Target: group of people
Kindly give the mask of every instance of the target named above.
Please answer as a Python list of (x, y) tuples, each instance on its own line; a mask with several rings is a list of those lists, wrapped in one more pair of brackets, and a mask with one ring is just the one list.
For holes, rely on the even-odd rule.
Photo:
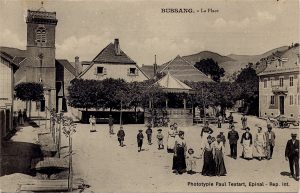
[(23, 112), (20, 108), (18, 112), (15, 111), (14, 114), (14, 125), (24, 125), (25, 121), (26, 123), (28, 119), (27, 114), (27, 109), (23, 109)]

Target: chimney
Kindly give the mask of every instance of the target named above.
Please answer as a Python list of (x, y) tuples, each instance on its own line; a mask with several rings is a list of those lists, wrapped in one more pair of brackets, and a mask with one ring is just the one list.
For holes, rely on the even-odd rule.
[(75, 58), (75, 64), (76, 74), (76, 78), (82, 71), (82, 67), (79, 61), (79, 57), (77, 55)]
[(155, 56), (155, 61), (153, 65), (154, 66), (153, 70), (154, 68), (154, 77), (156, 77), (157, 73), (157, 67), (156, 58), (156, 54)]
[(115, 51), (115, 53), (117, 56), (121, 54), (120, 52), (120, 48), (119, 39), (116, 38), (114, 41)]

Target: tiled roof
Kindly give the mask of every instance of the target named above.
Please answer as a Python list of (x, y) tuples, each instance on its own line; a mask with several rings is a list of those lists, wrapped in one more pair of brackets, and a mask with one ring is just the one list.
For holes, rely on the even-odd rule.
[(76, 70), (75, 68), (68, 60), (64, 59), (56, 59), (57, 62), (61, 64), (61, 65), (75, 76), (76, 76)]
[(6, 52), (0, 51), (0, 57), (2, 58), (11, 64), (14, 72), (19, 68), (17, 64), (14, 62), (13, 61), (10, 55), (9, 56)]
[(213, 80), (203, 73), (193, 66), (194, 65), (190, 63), (180, 56), (178, 54), (178, 56), (169, 62), (162, 65), (161, 69), (160, 67), (160, 72), (164, 72), (165, 73), (169, 72), (176, 78), (182, 81), (186, 81), (203, 82), (212, 82)]
[(6, 54), (9, 55), (9, 56), (15, 64), (19, 65), (27, 56), (27, 51), (25, 50), (21, 50), (16, 48), (4, 47), (0, 47), (0, 50), (1, 52)]
[(106, 63), (123, 64), (136, 64), (136, 62), (135, 62), (129, 57), (121, 50), (119, 55), (116, 55), (115, 50), (115, 45), (112, 43), (111, 43), (103, 49), (93, 60), (93, 62), (98, 63)]
[[(294, 47), (288, 50), (279, 57), (279, 59), (272, 62), (268, 64), (268, 65), (263, 72), (259, 73), (259, 75), (274, 74), (282, 73), (299, 71), (299, 47)], [(283, 60), (282, 66), (280, 66), (278, 65), (280, 60)], [(286, 61), (284, 61), (284, 60), (288, 60)]]
[(140, 68), (149, 78), (153, 78), (154, 76), (154, 66), (152, 65), (144, 65), (141, 67)]

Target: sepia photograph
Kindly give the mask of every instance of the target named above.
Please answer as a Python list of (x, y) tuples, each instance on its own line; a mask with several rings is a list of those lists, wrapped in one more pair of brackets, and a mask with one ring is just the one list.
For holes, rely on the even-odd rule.
[(300, 0), (92, 0), (0, 0), (0, 192), (7, 193), (62, 192), (90, 193), (115, 192), (254, 192), (300, 192), (299, 187), (300, 61), (299, 43), (300, 35)]

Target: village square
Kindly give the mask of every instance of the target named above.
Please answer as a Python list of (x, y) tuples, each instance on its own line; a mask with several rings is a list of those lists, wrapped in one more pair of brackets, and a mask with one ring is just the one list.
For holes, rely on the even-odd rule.
[[(0, 25), (7, 31), (0, 31), (0, 129), (1, 145), (0, 192), (7, 192), (295, 192), (299, 191), (299, 107), (300, 103), (299, 84), (299, 30), (283, 27), (276, 31), (278, 39), (270, 41), (276, 34), (271, 35), (260, 28), (272, 29), (275, 25), (287, 25), (279, 16), (282, 10), (292, 10), (282, 17), (290, 20), (293, 25), (299, 25), (298, 1), (279, 2), (281, 7), (268, 1), (262, 3), (270, 8), (270, 12), (262, 12), (260, 6), (250, 2), (242, 3), (235, 7), (227, 7), (234, 2), (202, 2), (201, 6), (195, 2), (187, 2), (195, 8), (182, 8), (183, 2), (175, 1), (175, 8), (158, 1), (154, 3), (143, 1), (136, 4), (129, 2), (108, 2), (99, 0), (91, 2), (67, 2), (35, 1), (24, 3), (0, 1), (0, 10), (12, 17), (7, 21), (0, 19)], [(252, 6), (251, 10), (238, 13), (245, 18), (238, 26), (232, 19), (236, 10)], [(192, 20), (190, 14), (171, 10), (197, 10)], [(195, 21), (207, 28), (197, 26), (192, 30), (190, 21)], [(24, 16), (8, 13), (12, 9), (21, 11)], [(203, 10), (216, 10), (205, 13), (208, 20), (203, 20)], [(86, 11), (86, 16), (78, 17), (79, 10)], [(145, 12), (141, 12), (141, 7), (154, 6)], [(65, 13), (63, 7), (70, 10), (69, 16)], [(221, 48), (216, 42), (225, 41)], [(254, 34), (251, 38), (245, 33)], [(193, 42), (202, 40), (198, 45)], [(79, 21), (72, 21), (73, 16)], [(211, 35), (209, 30), (215, 30)], [(248, 42), (242, 45), (240, 41)]]

